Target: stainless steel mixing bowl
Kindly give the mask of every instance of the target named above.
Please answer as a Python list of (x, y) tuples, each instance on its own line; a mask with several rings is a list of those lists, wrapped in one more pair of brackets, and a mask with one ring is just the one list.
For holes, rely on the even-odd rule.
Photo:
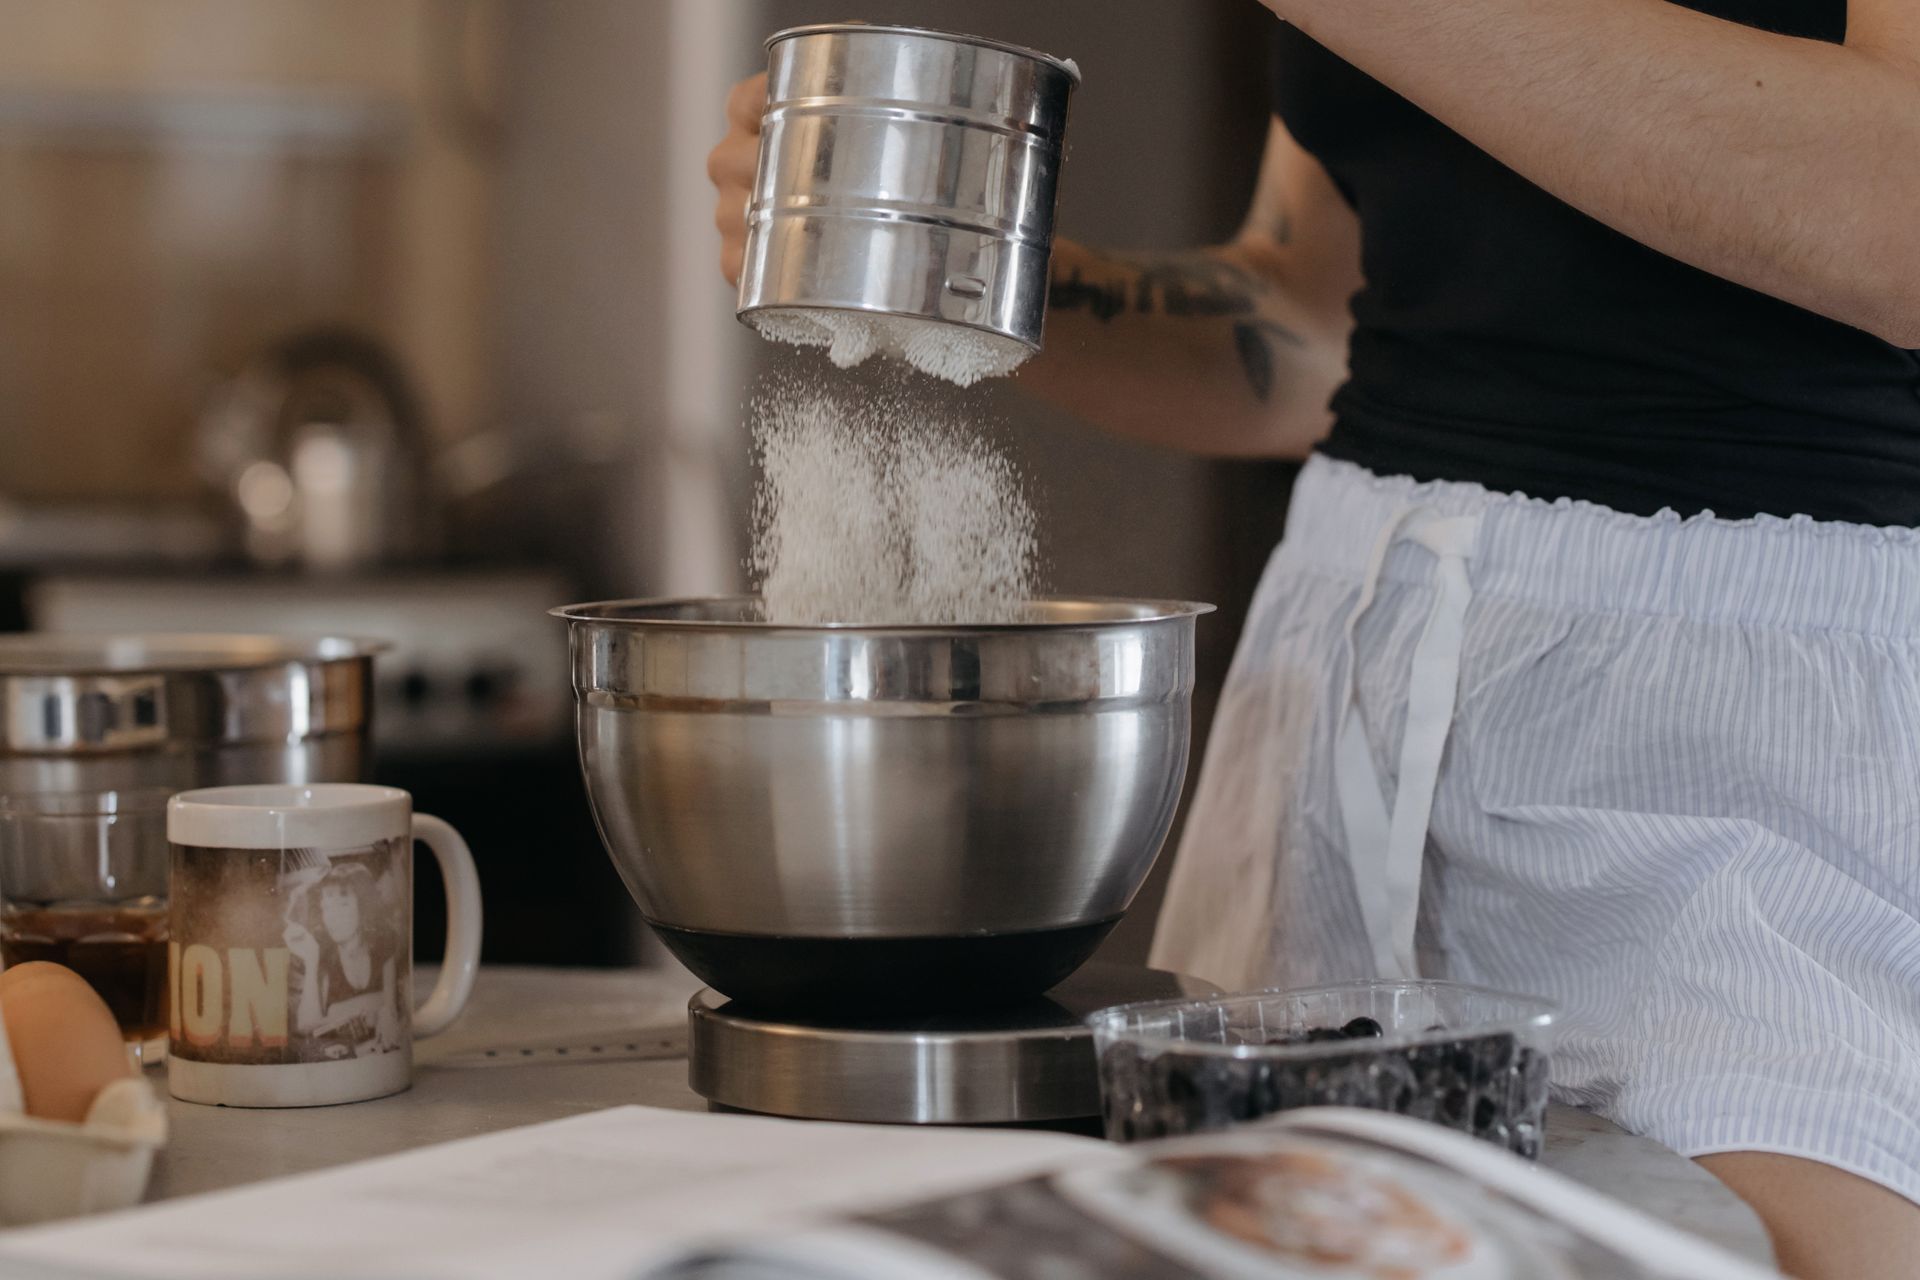
[(1188, 763), (1195, 620), (1210, 606), (1163, 602), (1062, 600), (1034, 603), (1028, 623), (973, 627), (780, 627), (758, 622), (756, 600), (726, 599), (586, 604), (554, 611), (570, 622), (579, 747), (589, 794), (607, 849), (645, 916), (687, 966), (728, 996), (769, 1008), (912, 1005), (926, 1009), (1020, 998), (1052, 987), (1082, 963), (1128, 907), (1167, 836)]

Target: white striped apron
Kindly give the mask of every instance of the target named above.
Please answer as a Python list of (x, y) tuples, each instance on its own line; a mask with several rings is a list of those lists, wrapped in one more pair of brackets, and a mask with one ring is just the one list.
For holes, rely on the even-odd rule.
[(1920, 539), (1912, 533), (1794, 519), (1635, 518), (1583, 503), (1535, 501), (1460, 484), (1413, 484), (1317, 457), (1297, 485), (1286, 537), (1263, 579), (1214, 725), (1154, 951), (1154, 963), (1243, 989), (1417, 973), (1548, 995), (1567, 1010), (1554, 1076), (1559, 1094), (1688, 1154), (1759, 1149), (1816, 1158), (1920, 1200)]

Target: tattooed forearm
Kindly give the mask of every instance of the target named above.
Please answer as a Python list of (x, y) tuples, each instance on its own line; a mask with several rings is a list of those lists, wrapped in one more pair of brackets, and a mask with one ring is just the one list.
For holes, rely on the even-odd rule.
[(1255, 320), (1235, 324), (1233, 332), (1236, 350), (1254, 396), (1263, 403), (1271, 398), (1275, 382), (1275, 344), (1297, 347), (1306, 345), (1301, 337), (1285, 327), (1271, 321)]
[(1060, 311), (1084, 311), (1104, 324), (1127, 314), (1176, 318), (1228, 320), (1234, 350), (1255, 399), (1266, 403), (1274, 394), (1277, 368), (1276, 348), (1306, 346), (1299, 334), (1259, 314), (1263, 296), (1272, 286), (1239, 265), (1203, 251), (1151, 255), (1102, 255), (1093, 262), (1091, 280), (1078, 262), (1053, 281), (1050, 291), (1050, 307)]
[(1084, 281), (1080, 269), (1075, 266), (1065, 278), (1055, 278), (1050, 284), (1049, 305), (1052, 309), (1066, 311), (1085, 310), (1104, 323), (1125, 311), (1128, 305), (1128, 290), (1123, 283), (1092, 283)]
[(1060, 310), (1086, 310), (1105, 323), (1126, 311), (1186, 318), (1218, 318), (1255, 314), (1261, 282), (1238, 266), (1201, 252), (1137, 257), (1112, 256), (1113, 274), (1102, 281), (1087, 281), (1078, 265), (1052, 284), (1049, 305)]
[(1214, 317), (1251, 315), (1256, 309), (1260, 282), (1240, 267), (1202, 253), (1157, 259), (1143, 264), (1136, 290), (1136, 310), (1151, 314), (1157, 299), (1160, 310), (1173, 317)]

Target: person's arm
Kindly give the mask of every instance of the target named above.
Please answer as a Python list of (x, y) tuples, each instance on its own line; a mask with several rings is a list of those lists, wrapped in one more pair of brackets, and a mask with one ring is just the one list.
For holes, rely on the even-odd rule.
[(1851, 0), (1846, 46), (1785, 37), (1705, 15), (1666, 0), (1265, 0), (1269, 7), (1553, 194), (1636, 240), (1690, 264), (1910, 347), (1920, 346), (1920, 5), (1913, 0)]
[[(1246, 229), (1231, 244), (1212, 249), (1140, 254), (1108, 254), (1056, 239), (1051, 270), (1053, 284), (1042, 352), (1019, 371), (1015, 384), (1090, 421), (1136, 439), (1195, 452), (1244, 456), (1303, 456), (1331, 425), (1326, 402), (1345, 375), (1350, 298), (1360, 285), (1358, 220), (1322, 168), (1275, 122)], [(744, 212), (757, 161), (766, 79), (761, 75), (736, 86), (726, 106), (730, 131), (709, 157), (724, 277), (737, 283), (744, 253)]]
[(1113, 255), (1061, 240), (1055, 243), (1044, 350), (1016, 376), (1021, 388), (1120, 434), (1149, 442), (1219, 456), (1304, 456), (1331, 426), (1328, 399), (1345, 376), (1351, 297), (1361, 285), (1358, 220), (1325, 172), (1275, 121), (1248, 221), (1233, 242), (1212, 249)]

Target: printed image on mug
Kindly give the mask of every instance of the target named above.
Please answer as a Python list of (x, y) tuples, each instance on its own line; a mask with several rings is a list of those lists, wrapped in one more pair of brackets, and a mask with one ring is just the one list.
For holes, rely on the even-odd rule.
[[(481, 894), (471, 852), (455, 828), (430, 815), (413, 813), (408, 793), (388, 787), (325, 783), (226, 787), (180, 793), (168, 803), (167, 835), (171, 852), (170, 938), (168, 942), (169, 1091), (184, 1101), (243, 1107), (319, 1106), (385, 1097), (410, 1086), (414, 1039), (446, 1030), (468, 1002), (479, 960), (482, 931)], [(438, 978), (424, 1001), (416, 1005), (412, 986), (414, 841), (432, 853), (446, 889), (448, 932)]]
[(169, 970), (174, 977), (171, 1033), (177, 1055), (193, 1061), (252, 1064), (324, 1062), (405, 1051), (411, 1002), (407, 921), (411, 920), (410, 842), (392, 838), (358, 849), (328, 852), (300, 848), (278, 851), (176, 848), (173, 876), (178, 901)]

